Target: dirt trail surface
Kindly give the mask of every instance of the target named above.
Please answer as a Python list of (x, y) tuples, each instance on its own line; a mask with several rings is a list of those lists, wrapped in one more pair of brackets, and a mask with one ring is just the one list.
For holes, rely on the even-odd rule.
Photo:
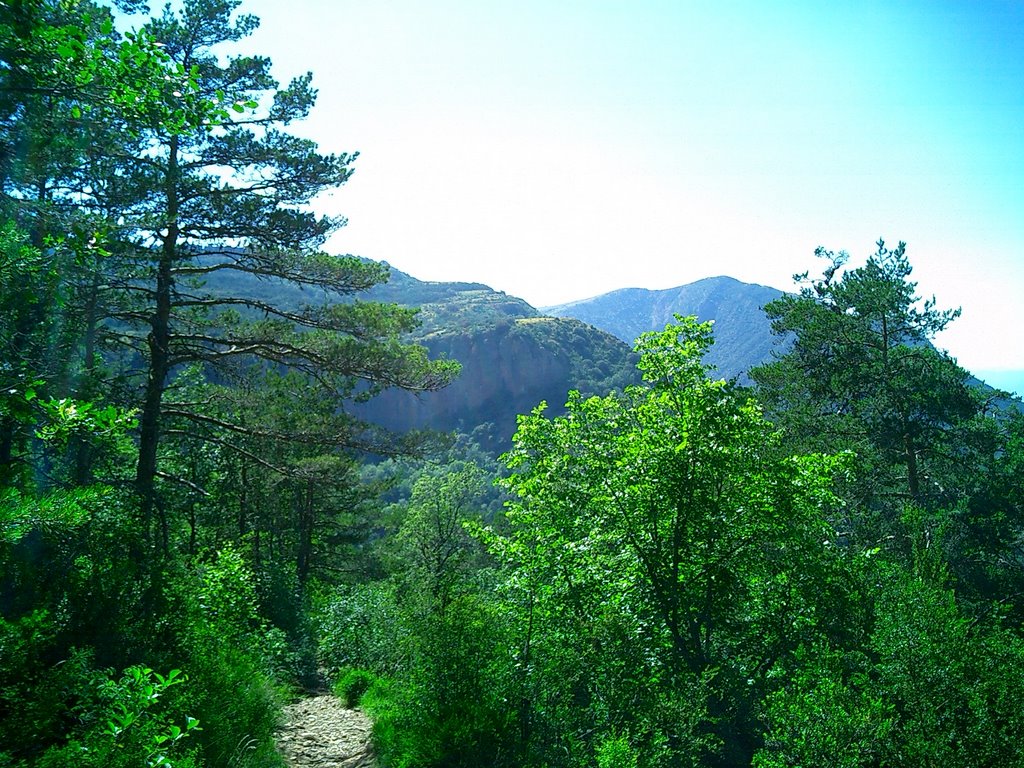
[(277, 734), (278, 747), (290, 768), (375, 768), (376, 764), (370, 743), (371, 722), (361, 710), (346, 709), (340, 700), (330, 695), (316, 695), (284, 708), (285, 723)]

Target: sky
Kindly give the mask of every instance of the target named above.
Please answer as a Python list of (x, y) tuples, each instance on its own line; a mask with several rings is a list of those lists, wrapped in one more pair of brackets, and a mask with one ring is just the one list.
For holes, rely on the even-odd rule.
[(790, 290), (794, 272), (820, 272), (815, 247), (849, 251), (854, 267), (875, 250), (875, 241), (906, 242), (920, 293), (964, 313), (936, 342), (972, 371), (1024, 368), (1024, 0), (707, 1), (609, 0), (244, 0), (240, 10), (258, 15), (263, 25), (240, 50), (269, 56), (281, 81), (311, 70), (320, 93), (317, 108), (293, 131), (317, 140), (323, 152), (361, 152), (349, 184), (315, 202), (318, 211), (347, 216), (349, 224), (330, 239), (326, 250), (383, 260), (419, 279), (481, 282), (541, 307), (581, 299), (623, 287), (668, 288), (718, 274)]

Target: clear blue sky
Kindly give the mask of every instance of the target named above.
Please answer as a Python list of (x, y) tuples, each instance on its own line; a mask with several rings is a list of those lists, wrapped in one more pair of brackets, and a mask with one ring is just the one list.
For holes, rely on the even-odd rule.
[(295, 128), (329, 151), (361, 151), (356, 174), (346, 187), (318, 202), (322, 210), (348, 215), (350, 224), (330, 241), (329, 249), (387, 261), (420, 279), (481, 281), (542, 307), (629, 286), (665, 288), (720, 274), (788, 289), (794, 272), (816, 268), (813, 252), (818, 244), (864, 258), (878, 239), (905, 240), (921, 291), (945, 306), (963, 306), (963, 317), (938, 341), (970, 369), (1024, 368), (1024, 4), (1021, 0), (810, 2), (682, 2), (579, 0), (362, 0), (245, 0), (241, 8), (264, 21), (242, 50), (270, 56), (282, 81), (311, 69), (321, 98), (312, 118)]

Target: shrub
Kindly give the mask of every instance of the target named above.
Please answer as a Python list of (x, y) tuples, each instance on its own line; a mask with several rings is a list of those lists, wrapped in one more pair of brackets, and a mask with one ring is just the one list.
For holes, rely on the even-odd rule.
[(187, 679), (179, 670), (172, 670), (165, 676), (143, 667), (136, 666), (127, 668), (119, 680), (80, 664), (86, 657), (80, 653), (73, 661), (84, 689), (94, 689), (72, 710), (80, 724), (71, 734), (67, 743), (51, 747), (34, 763), (41, 768), (134, 768), (143, 764), (155, 768), (193, 768), (196, 764), (188, 743), (190, 734), (202, 730), (195, 717), (180, 714), (180, 703), (170, 690)]
[(373, 720), (372, 736), (375, 750), (382, 768), (419, 768), (438, 765), (440, 761), (440, 747), (436, 740), (429, 738), (432, 732), (422, 727), (421, 710), (417, 709), (415, 698), (409, 688), (387, 678), (378, 678), (365, 693), (362, 700), (363, 707)]
[(267, 626), (258, 613), (255, 577), (240, 555), (229, 547), (225, 547), (214, 556), (169, 578), (167, 586), (173, 620), (175, 658), (181, 658), (193, 682), (188, 689), (188, 711), (198, 717), (205, 729), (196, 737), (205, 763), (212, 766), (230, 765), (241, 744), (254, 765), (269, 766), (280, 765), (281, 761), (275, 750), (273, 735), (279, 717), (280, 707), (265, 648)]
[(341, 677), (334, 687), (335, 694), (344, 701), (345, 705), (350, 708), (358, 706), (367, 690), (376, 682), (377, 676), (371, 672), (360, 669), (348, 669)]
[(596, 756), (598, 768), (636, 768), (638, 764), (638, 755), (631, 745), (628, 738), (624, 736), (608, 736), (601, 742), (596, 751)]
[(358, 668), (370, 670), (379, 675), (393, 675), (403, 666), (408, 644), (408, 633), (401, 623), (400, 613), (390, 584), (371, 583), (356, 586), (325, 589), (313, 597), (313, 622), (318, 640), (320, 663), (334, 676), (346, 668)]

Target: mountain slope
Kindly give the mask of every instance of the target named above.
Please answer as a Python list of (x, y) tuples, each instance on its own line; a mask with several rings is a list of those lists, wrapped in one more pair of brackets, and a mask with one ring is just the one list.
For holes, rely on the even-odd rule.
[(628, 346), (613, 335), (572, 318), (545, 317), (525, 301), (474, 283), (426, 283), (392, 268), (391, 281), (370, 291), (368, 298), (419, 307), (422, 325), (412, 338), (427, 347), (432, 355), (458, 360), (463, 365), (462, 376), (442, 391), (417, 395), (395, 390), (387, 391), (358, 409), (359, 415), (390, 429), (425, 428), (473, 432), (484, 447), (503, 451), (516, 426), (516, 415), (527, 413), (545, 400), (553, 413), (561, 413), (569, 390), (575, 389), (585, 394), (604, 394), (638, 381), (636, 357)]
[(637, 381), (636, 360), (629, 348), (615, 337), (573, 319), (542, 317), (522, 317), (486, 326), (437, 332), (418, 340), (434, 355), (455, 359), (463, 363), (462, 375), (442, 391), (417, 395), (395, 390), (387, 391), (365, 405), (359, 414), (390, 429), (426, 428), (474, 432), (484, 448), (503, 450), (515, 428), (517, 415), (528, 413), (542, 401), (548, 402), (550, 412), (561, 413), (569, 390), (576, 389), (585, 394), (604, 394)]
[(716, 375), (726, 378), (739, 377), (744, 382), (746, 370), (769, 359), (773, 351), (785, 348), (786, 342), (773, 335), (761, 307), (784, 293), (780, 290), (764, 286), (744, 283), (730, 277), (712, 277), (674, 288), (659, 290), (632, 288), (618, 290), (585, 300), (544, 308), (540, 311), (559, 317), (572, 317), (606, 331), (631, 344), (640, 333), (651, 330), (659, 330), (672, 321), (674, 314), (695, 315), (701, 321), (713, 320), (715, 343), (706, 361), (716, 367)]
[[(715, 342), (707, 361), (716, 367), (715, 375), (750, 383), (745, 372), (786, 348), (786, 341), (773, 336), (761, 307), (783, 293), (773, 288), (743, 283), (730, 277), (714, 277), (668, 290), (626, 289), (543, 310), (549, 317), (523, 300), (478, 283), (421, 281), (392, 267), (389, 281), (372, 289), (359, 298), (420, 308), (421, 326), (410, 338), (428, 347), (432, 357), (446, 357), (463, 363), (462, 375), (443, 391), (416, 395), (391, 389), (367, 403), (352, 406), (358, 416), (397, 431), (415, 428), (471, 432), (486, 449), (504, 451), (515, 428), (517, 414), (531, 412), (543, 399), (553, 413), (561, 413), (569, 389), (601, 395), (639, 381), (635, 355), (631, 351), (632, 341), (642, 332), (663, 328), (677, 313), (715, 321)], [(287, 285), (240, 275), (228, 283), (207, 286), (214, 291), (265, 298), (295, 308), (305, 303), (329, 302), (337, 298), (320, 292), (298, 290)]]
[[(631, 346), (602, 330), (570, 318), (545, 317), (525, 301), (478, 283), (421, 281), (392, 267), (389, 282), (376, 286), (357, 298), (419, 308), (420, 327), (408, 338), (427, 347), (432, 357), (454, 358), (462, 364), (462, 376), (442, 391), (417, 395), (397, 390), (388, 390), (368, 402), (351, 406), (355, 415), (393, 430), (420, 429), (476, 431), (479, 442), (493, 451), (504, 450), (515, 428), (517, 414), (528, 413), (544, 399), (555, 414), (561, 412), (570, 390), (602, 395), (640, 380)], [(279, 281), (261, 280), (247, 274), (231, 275), (214, 274), (207, 282), (206, 289), (221, 295), (239, 295), (271, 301), (281, 307), (291, 309), (345, 299), (321, 291), (303, 290)]]

